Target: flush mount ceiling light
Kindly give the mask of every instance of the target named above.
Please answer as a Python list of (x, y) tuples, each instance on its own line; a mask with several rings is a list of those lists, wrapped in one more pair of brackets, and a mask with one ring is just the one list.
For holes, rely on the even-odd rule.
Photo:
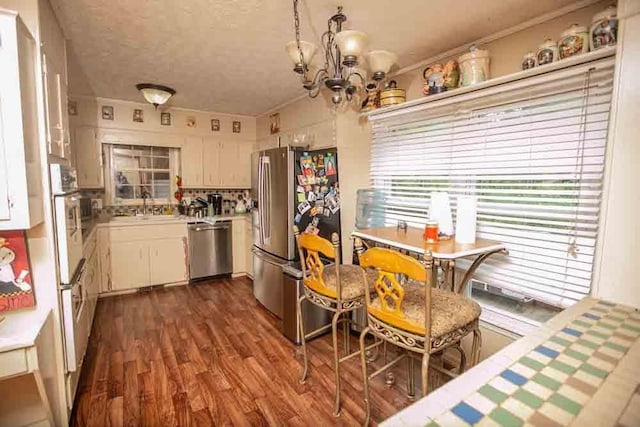
[[(328, 29), (321, 37), (324, 53), (324, 63), (321, 68), (313, 73), (311, 62), (317, 50), (317, 46), (309, 42), (300, 40), (300, 26), (298, 10), (298, 0), (293, 0), (295, 32), (295, 40), (286, 44), (285, 48), (294, 65), (294, 72), (301, 75), (302, 82), (310, 97), (315, 98), (318, 94), (323, 84), (333, 92), (331, 99), (335, 106), (340, 104), (345, 100), (350, 101), (358, 90), (359, 86), (364, 86), (366, 82), (365, 70), (357, 67), (359, 57), (364, 55), (368, 42), (367, 34), (359, 31), (351, 30), (342, 30), (342, 25), (348, 19), (342, 12), (342, 7), (338, 7), (337, 13), (328, 19)], [(397, 56), (393, 53), (381, 50), (368, 52), (367, 58), (374, 83), (377, 87), (397, 60)]]
[(156, 109), (160, 105), (164, 104), (168, 101), (170, 97), (177, 92), (173, 89), (166, 86), (148, 83), (141, 83), (136, 85), (136, 88), (141, 91), (145, 99), (150, 103), (154, 105)]

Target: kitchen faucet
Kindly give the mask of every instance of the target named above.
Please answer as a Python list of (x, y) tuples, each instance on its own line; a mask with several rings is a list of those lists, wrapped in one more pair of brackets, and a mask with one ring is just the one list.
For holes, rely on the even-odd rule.
[(151, 193), (144, 187), (142, 187), (141, 195), (143, 200), (143, 215), (146, 215), (147, 213), (147, 198), (152, 198)]

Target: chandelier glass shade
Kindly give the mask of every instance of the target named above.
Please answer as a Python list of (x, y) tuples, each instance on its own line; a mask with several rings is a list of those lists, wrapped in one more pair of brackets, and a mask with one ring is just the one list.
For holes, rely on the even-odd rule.
[(136, 87), (142, 94), (146, 101), (154, 105), (156, 109), (160, 105), (165, 104), (169, 99), (172, 96), (177, 92), (170, 87), (159, 85), (147, 83), (136, 84)]
[[(300, 39), (300, 26), (298, 10), (298, 0), (293, 0), (295, 32), (295, 40), (286, 44), (285, 49), (294, 65), (294, 71), (301, 76), (302, 84), (307, 91), (310, 97), (315, 98), (323, 86), (332, 91), (331, 101), (336, 105), (341, 104), (344, 100), (348, 101), (367, 84), (366, 79), (366, 72), (360, 59), (364, 57), (368, 46), (368, 35), (364, 32), (353, 30), (343, 30), (342, 27), (347, 18), (342, 12), (342, 7), (338, 7), (337, 13), (330, 17), (327, 24), (327, 29), (321, 37), (324, 59), (323, 64), (317, 67), (317, 71), (311, 72), (316, 67), (311, 63), (317, 50), (316, 45)], [(384, 79), (391, 68), (397, 61), (397, 56), (391, 52), (379, 50), (369, 52), (366, 56), (369, 64), (369, 71), (376, 87)]]

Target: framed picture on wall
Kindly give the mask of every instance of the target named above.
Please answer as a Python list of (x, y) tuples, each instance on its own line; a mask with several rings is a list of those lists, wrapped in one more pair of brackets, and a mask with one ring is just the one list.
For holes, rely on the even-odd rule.
[(31, 274), (26, 233), (21, 231), (0, 231), (0, 312), (15, 310), (35, 306), (35, 299)]
[(239, 121), (233, 121), (233, 128), (232, 126), (233, 133), (240, 133), (241, 131), (241, 122)]
[(211, 119), (211, 130), (215, 132), (221, 131), (220, 130), (220, 120), (218, 119)]
[(270, 134), (276, 134), (280, 132), (280, 115), (279, 113), (275, 113), (270, 116)]
[(171, 114), (168, 112), (161, 112), (161, 125), (166, 126), (170, 126), (171, 124)]
[(141, 109), (134, 109), (133, 114), (133, 121), (136, 122), (140, 123), (144, 122), (143, 110)]
[(68, 112), (69, 116), (76, 116), (78, 115), (77, 102), (75, 101), (69, 100), (68, 103)]
[(113, 106), (103, 106), (101, 107), (102, 119), (105, 120), (114, 120), (114, 110)]

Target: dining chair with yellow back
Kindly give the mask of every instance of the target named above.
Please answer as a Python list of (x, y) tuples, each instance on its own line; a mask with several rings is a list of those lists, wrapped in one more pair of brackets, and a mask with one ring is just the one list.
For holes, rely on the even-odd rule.
[[(298, 228), (294, 226), (294, 233), (300, 257), (303, 274), (304, 295), (298, 300), (297, 306), (298, 320), (304, 366), (300, 382), (304, 383), (307, 377), (308, 369), (308, 360), (306, 344), (307, 338), (313, 337), (331, 328), (333, 344), (336, 391), (334, 410), (334, 415), (339, 416), (341, 403), (340, 364), (349, 359), (358, 355), (360, 350), (351, 353), (349, 342), (350, 334), (349, 329), (352, 311), (364, 306), (365, 286), (366, 282), (360, 267), (356, 265), (341, 265), (339, 236), (334, 232), (330, 241), (316, 235), (304, 233), (300, 233)], [(334, 313), (331, 324), (306, 333), (304, 327), (302, 305), (305, 300), (324, 309)], [(338, 324), (343, 324), (344, 342), (344, 356), (340, 358), (338, 344)], [(322, 257), (334, 262), (331, 266), (323, 263)], [(375, 344), (366, 349), (374, 347)]]
[[(413, 388), (413, 365), (411, 353), (421, 354), (421, 376), (422, 396), (427, 395), (430, 363), (430, 356), (452, 346), (461, 352), (461, 364), (457, 373), (434, 365), (433, 368), (442, 373), (454, 376), (464, 370), (465, 359), (460, 344), (460, 339), (473, 332), (473, 342), (471, 352), (471, 364), (476, 364), (479, 358), (481, 339), (479, 326), (480, 306), (470, 299), (453, 292), (433, 287), (434, 280), (433, 257), (429, 250), (425, 251), (422, 262), (394, 250), (376, 247), (365, 250), (360, 239), (356, 237), (355, 246), (362, 269), (377, 269), (377, 276), (371, 284), (369, 276), (362, 272), (362, 277), (369, 283), (365, 287), (365, 300), (368, 326), (362, 330), (360, 338), (360, 347), (363, 348), (368, 334), (391, 343), (408, 351), (376, 372), (369, 375), (365, 358), (361, 357), (364, 382), (364, 397), (366, 413), (365, 425), (369, 423), (370, 413), (369, 380), (406, 356), (409, 362), (408, 388)], [(413, 389), (408, 394), (413, 395)]]

